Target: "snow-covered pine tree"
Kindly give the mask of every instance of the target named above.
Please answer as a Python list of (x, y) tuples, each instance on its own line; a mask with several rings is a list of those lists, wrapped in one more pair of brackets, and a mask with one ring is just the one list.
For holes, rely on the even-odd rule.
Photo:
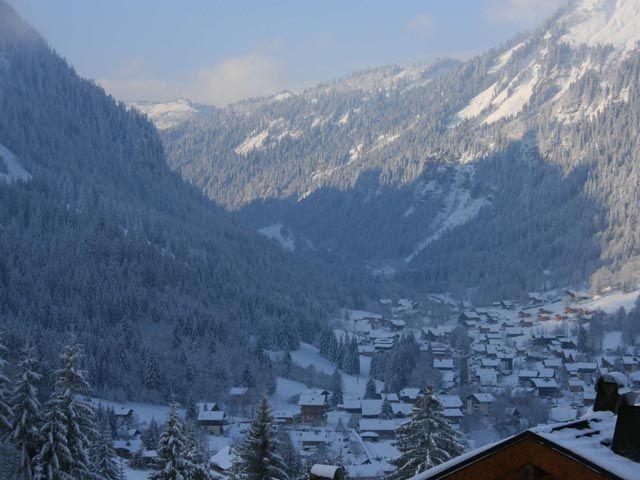
[(332, 378), (332, 392), (331, 402), (334, 407), (339, 404), (343, 403), (343, 380), (342, 375), (337, 368), (334, 371)]
[(111, 433), (111, 429), (106, 418), (103, 418), (99, 426), (98, 436), (93, 447), (93, 462), (97, 473), (102, 476), (105, 480), (119, 480), (120, 468), (113, 446), (113, 439)]
[(43, 445), (35, 460), (34, 478), (37, 480), (44, 480), (73, 479), (74, 477), (72, 473), (75, 461), (69, 449), (67, 441), (67, 420), (62, 408), (60, 399), (57, 396), (53, 395), (47, 403), (44, 418), (44, 422), (41, 433), (44, 439)]
[(10, 381), (6, 373), (7, 364), (5, 357), (7, 352), (6, 343), (6, 335), (4, 330), (0, 329), (0, 437), (3, 437), (9, 433), (11, 429), (13, 413), (9, 404), (11, 392), (10, 389)]
[(166, 429), (160, 438), (158, 452), (161, 463), (160, 469), (149, 476), (149, 480), (210, 480), (209, 472), (205, 466), (192, 462), (188, 457), (188, 449), (184, 431), (184, 424), (177, 411), (177, 407), (174, 403), (171, 407)]
[(359, 375), (360, 371), (360, 361), (358, 349), (358, 344), (356, 339), (354, 335), (350, 343), (350, 351), (351, 371), (349, 372), (353, 375)]
[(390, 402), (386, 396), (385, 397), (382, 403), (381, 409), (380, 418), (385, 420), (389, 420), (394, 418), (394, 415), (391, 403)]
[(244, 480), (289, 480), (287, 469), (278, 449), (279, 445), (278, 439), (272, 429), (272, 420), (267, 399), (263, 397), (258, 407), (255, 418), (243, 443), (238, 450), (238, 461), (237, 466), (238, 478)]
[(94, 423), (94, 409), (90, 403), (83, 400), (82, 396), (90, 393), (91, 388), (80, 365), (82, 355), (80, 346), (75, 335), (72, 332), (61, 356), (61, 368), (55, 372), (56, 380), (52, 394), (65, 419), (66, 431), (66, 444), (73, 460), (72, 474), (81, 479), (92, 478), (95, 474), (91, 460), (90, 453), (93, 442), (98, 438)]
[(150, 450), (156, 450), (158, 447), (160, 436), (160, 430), (157, 422), (153, 416), (148, 428), (142, 435), (142, 437), (145, 447)]
[(400, 452), (400, 456), (391, 462), (398, 470), (389, 476), (388, 480), (401, 480), (410, 478), (419, 473), (460, 455), (463, 451), (460, 434), (451, 426), (444, 416), (442, 408), (436, 399), (431, 388), (426, 395), (419, 399), (410, 421), (399, 427), (397, 431), (397, 439), (394, 445)]
[(370, 376), (366, 384), (364, 398), (367, 399), (373, 399), (377, 398), (377, 392), (376, 387), (375, 380), (373, 376)]
[(42, 422), (41, 407), (37, 394), (37, 385), (41, 376), (36, 370), (36, 362), (33, 347), (26, 345), (23, 350), (23, 356), (18, 365), (18, 369), (11, 400), (11, 404), (13, 412), (13, 421), (11, 427), (10, 438), (20, 456), (20, 471), (26, 480), (32, 480), (34, 472), (34, 460), (40, 449), (44, 440), (40, 432)]

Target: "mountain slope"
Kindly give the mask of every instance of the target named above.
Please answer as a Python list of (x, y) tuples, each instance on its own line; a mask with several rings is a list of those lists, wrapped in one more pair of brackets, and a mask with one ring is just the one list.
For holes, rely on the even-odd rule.
[[(86, 344), (92, 381), (99, 392), (142, 398), (172, 393), (180, 397), (210, 395), (239, 381), (238, 364), (258, 364), (249, 342), (256, 336), (272, 348), (294, 347), (299, 339), (312, 340), (324, 323), (328, 310), (341, 293), (330, 280), (292, 256), (287, 256), (268, 240), (238, 224), (169, 169), (155, 127), (140, 114), (117, 103), (91, 82), (82, 79), (8, 6), (0, 0), (0, 152), (11, 170), (18, 165), (25, 171), (10, 182), (0, 181), (0, 319), (16, 340), (33, 337), (45, 362), (55, 362), (58, 347), (72, 323)], [(255, 381), (263, 385), (274, 380), (262, 364)]]
[(309, 239), (317, 248), (340, 253), (346, 258), (378, 263), (385, 259), (404, 259), (408, 277), (431, 288), (477, 287), (494, 295), (585, 281), (600, 269), (598, 277), (623, 272), (610, 280), (614, 283), (632, 282), (623, 266), (633, 264), (640, 251), (636, 203), (638, 180), (638, 19), (640, 0), (581, 0), (566, 7), (540, 28), (465, 63), (422, 67), (422, 73), (412, 76), (397, 68), (394, 78), (406, 78), (400, 84), (378, 79), (361, 89), (349, 78), (280, 99), (262, 99), (233, 105), (204, 120), (189, 122), (162, 133), (172, 167), (255, 228), (280, 222)]

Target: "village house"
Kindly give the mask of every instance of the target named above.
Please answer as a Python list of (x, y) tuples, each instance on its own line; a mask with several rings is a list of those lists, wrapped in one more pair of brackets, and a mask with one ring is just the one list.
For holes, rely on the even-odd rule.
[(366, 419), (362, 418), (358, 424), (358, 432), (374, 432), (381, 438), (394, 438), (396, 429), (398, 425), (396, 420), (367, 419)]
[(217, 403), (213, 402), (211, 403), (198, 403), (197, 406), (198, 411), (197, 422), (198, 426), (206, 430), (210, 433), (215, 435), (219, 435), (223, 433), (223, 427), (225, 416), (224, 412)]
[(466, 406), (467, 414), (479, 413), (483, 415), (488, 415), (490, 412), (492, 404), (495, 402), (495, 398), (492, 394), (488, 393), (475, 393), (466, 397)]
[(316, 392), (312, 393), (305, 393), (301, 394), (297, 405), (300, 407), (302, 421), (308, 423), (319, 423), (324, 421), (326, 412), (328, 408), (328, 392)]
[(399, 397), (402, 402), (414, 404), (417, 400), (423, 393), (422, 393), (421, 389), (417, 388), (403, 388), (399, 393)]

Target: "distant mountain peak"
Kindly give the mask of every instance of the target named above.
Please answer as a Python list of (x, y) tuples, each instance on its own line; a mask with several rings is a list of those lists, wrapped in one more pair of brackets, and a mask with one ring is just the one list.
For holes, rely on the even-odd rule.
[(129, 102), (128, 106), (137, 110), (147, 115), (156, 126), (160, 130), (172, 128), (182, 123), (195, 117), (207, 115), (212, 113), (216, 110), (215, 107), (196, 103), (185, 97), (181, 97), (174, 100), (163, 102), (141, 101), (133, 102)]
[(640, 37), (640, 0), (580, 0), (570, 5), (568, 9), (559, 18), (557, 23), (565, 32), (560, 40), (575, 46), (583, 44), (591, 46), (612, 44), (616, 49), (628, 50), (637, 48)]

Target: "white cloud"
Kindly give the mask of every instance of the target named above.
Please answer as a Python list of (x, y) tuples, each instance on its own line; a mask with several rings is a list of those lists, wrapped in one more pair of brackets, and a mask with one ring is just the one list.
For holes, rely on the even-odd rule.
[(109, 93), (122, 100), (168, 100), (180, 97), (187, 97), (196, 101), (221, 106), (245, 98), (270, 94), (293, 87), (288, 80), (287, 70), (284, 64), (272, 53), (277, 49), (276, 43), (271, 42), (260, 48), (256, 48), (250, 53), (225, 59), (211, 66), (204, 66), (187, 74), (182, 78), (171, 81), (162, 80), (153, 75), (145, 68), (144, 61), (138, 58), (128, 59), (110, 75), (97, 80)]
[(547, 18), (560, 8), (567, 3), (567, 0), (485, 0), (485, 4), (484, 13), (488, 20), (495, 23), (509, 23), (521, 26), (531, 27), (536, 25)]
[(435, 29), (435, 21), (434, 17), (428, 14), (424, 13), (419, 13), (409, 20), (408, 25), (409, 29), (414, 32), (422, 35), (429, 34), (433, 33)]
[(217, 105), (221, 105), (245, 98), (264, 95), (274, 93), (287, 87), (287, 81), (286, 70), (282, 63), (275, 57), (256, 53), (227, 59), (211, 67), (202, 68), (197, 74), (195, 79), (192, 97), (200, 101)]

